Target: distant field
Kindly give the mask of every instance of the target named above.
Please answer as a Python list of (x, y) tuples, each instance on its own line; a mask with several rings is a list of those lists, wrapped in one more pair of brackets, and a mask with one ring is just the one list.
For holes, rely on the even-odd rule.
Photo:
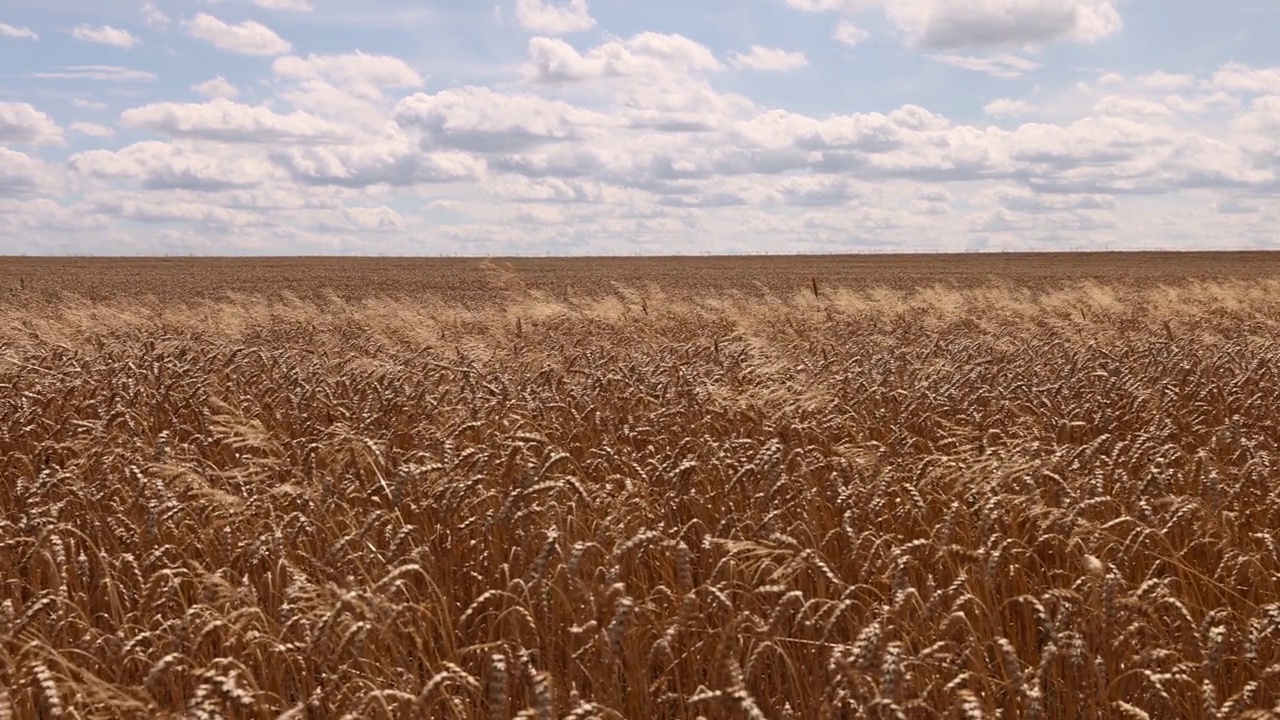
[(0, 718), (754, 718), (1280, 718), (1280, 255), (1236, 254), (488, 261), (328, 260), (0, 260)]
[(1031, 285), (1064, 283), (1088, 279), (1145, 284), (1201, 279), (1280, 277), (1280, 253), (1136, 253), (746, 257), (532, 259), (387, 259), (365, 258), (171, 259), (0, 259), (0, 300), (11, 297), (24, 278), (36, 298), (67, 290), (92, 300), (147, 294), (163, 299), (225, 298), (226, 293), (288, 292), (306, 299), (331, 292), (347, 300), (379, 295), (401, 296), (428, 293), (467, 303), (490, 303), (492, 290), (507, 288), (510, 273), (526, 288), (561, 297), (596, 297), (612, 294), (615, 283), (640, 290), (651, 284), (668, 292), (695, 293), (730, 290), (753, 294), (763, 291), (786, 295), (809, 285), (812, 277), (827, 286), (864, 287), (872, 284), (901, 289), (936, 283), (972, 286), (997, 278)]

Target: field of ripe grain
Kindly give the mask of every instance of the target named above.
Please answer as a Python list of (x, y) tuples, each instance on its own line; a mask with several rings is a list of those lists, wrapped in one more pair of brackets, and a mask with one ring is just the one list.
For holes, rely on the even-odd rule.
[(692, 279), (695, 274), (576, 281), (579, 290), (496, 264), (485, 267), (483, 297), (457, 277), (327, 292), (325, 276), (225, 288), (196, 274), (122, 280), (103, 264), (82, 282), (29, 265), (6, 269), (0, 301), (0, 718), (104, 717), (359, 718), (1262, 718), (1280, 714), (1280, 281), (1253, 269), (1204, 277), (1162, 273), (950, 276), (856, 275)]

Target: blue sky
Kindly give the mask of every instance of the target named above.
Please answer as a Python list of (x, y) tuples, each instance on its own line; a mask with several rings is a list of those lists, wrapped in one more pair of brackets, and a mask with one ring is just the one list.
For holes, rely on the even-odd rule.
[(1258, 0), (659, 0), (504, 0), (497, 2), (362, 0), (6, 0), (0, 14), (0, 254), (358, 254), (431, 255), (656, 254), (1274, 247), (1280, 225), (1280, 54), (1270, 33), (1280, 26), (1280, 4)]

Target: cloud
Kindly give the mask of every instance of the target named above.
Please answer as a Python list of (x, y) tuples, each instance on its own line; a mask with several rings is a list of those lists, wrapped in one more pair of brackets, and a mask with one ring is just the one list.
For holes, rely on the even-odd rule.
[(19, 39), (39, 40), (38, 34), (26, 27), (17, 27), (4, 23), (0, 23), (0, 37)]
[(642, 76), (663, 76), (720, 70), (722, 66), (709, 48), (680, 35), (643, 33), (626, 40), (610, 40), (582, 54), (563, 40), (541, 37), (531, 38), (528, 48), (530, 58), (523, 68), (525, 80), (536, 83), (561, 83), (586, 81), (612, 77)]
[(1253, 68), (1239, 63), (1229, 63), (1218, 69), (1204, 85), (1210, 89), (1240, 94), (1271, 94), (1280, 95), (1280, 68)]
[(803, 52), (769, 48), (753, 45), (748, 53), (733, 53), (730, 60), (735, 66), (745, 68), (762, 71), (785, 72), (808, 66), (809, 62)]
[(153, 0), (144, 0), (140, 9), (143, 19), (144, 24), (148, 27), (157, 28), (166, 28), (170, 25), (171, 21), (168, 15), (159, 9), (155, 4)]
[(836, 11), (848, 17), (879, 7), (897, 27), (908, 44), (930, 50), (953, 50), (984, 47), (1018, 47), (1068, 40), (1087, 43), (1109, 37), (1122, 27), (1122, 19), (1116, 6), (1119, 0), (973, 0), (969, 2), (950, 0), (782, 0), (785, 5), (804, 12)]
[(50, 183), (50, 169), (38, 160), (23, 153), (0, 146), (0, 197), (12, 197), (35, 193)]
[(71, 105), (79, 109), (95, 111), (107, 110), (110, 106), (105, 103), (87, 100), (80, 98), (73, 98), (71, 101)]
[(321, 80), (363, 99), (376, 100), (383, 98), (383, 88), (417, 88), (425, 84), (422, 76), (401, 59), (384, 55), (371, 55), (358, 52), (353, 54), (337, 55), (311, 55), (305, 58), (294, 56), (282, 57), (275, 60), (272, 67), (275, 77), (299, 81)]
[(313, 10), (310, 0), (251, 0), (252, 4), (265, 9), (298, 12), (309, 12)]
[(310, 147), (291, 149), (275, 153), (273, 160), (288, 171), (295, 181), (309, 185), (329, 185), (352, 188), (361, 188), (384, 184), (395, 187), (474, 180), (482, 176), (485, 170), (484, 162), (462, 152), (423, 152), (405, 143), (386, 142), (352, 146)]
[(218, 99), (233, 100), (239, 96), (239, 89), (220, 75), (206, 81), (194, 85), (190, 88), (195, 92), (209, 99)]
[(204, 41), (223, 51), (236, 54), (259, 56), (280, 55), (289, 52), (292, 48), (291, 44), (280, 37), (268, 27), (253, 21), (247, 21), (237, 24), (230, 24), (204, 13), (200, 13), (193, 19), (185, 23), (188, 32), (191, 36)]
[(127, 110), (120, 117), (120, 124), (126, 128), (147, 130), (177, 138), (196, 138), (228, 143), (260, 143), (337, 142), (347, 138), (351, 134), (339, 125), (307, 113), (297, 112), (286, 115), (279, 114), (265, 107), (239, 104), (226, 99), (215, 99), (205, 103), (157, 103)]
[(8, 103), (0, 102), (0, 142), (14, 142), (38, 145), (59, 144), (63, 142), (63, 131), (50, 116), (26, 103)]
[(562, 3), (557, 3), (552, 0), (516, 0), (515, 9), (517, 19), (521, 27), (532, 32), (553, 35), (559, 35), (585, 31), (595, 26), (596, 22), (590, 15), (586, 0), (567, 0)]
[(1029, 104), (1024, 101), (1014, 100), (1007, 98), (1000, 98), (991, 102), (984, 106), (983, 110), (985, 114), (995, 117), (1016, 117), (1025, 116), (1032, 113), (1033, 109)]
[(964, 69), (988, 74), (996, 77), (1008, 79), (1016, 78), (1040, 67), (1039, 63), (1015, 55), (1003, 54), (986, 57), (978, 57), (949, 54), (930, 54), (928, 58), (947, 64)]
[(70, 32), (75, 39), (98, 44), (104, 44), (129, 50), (140, 42), (138, 38), (125, 30), (118, 29), (108, 25), (102, 26), (79, 25)]
[(608, 115), (576, 107), (566, 102), (549, 100), (531, 95), (506, 95), (481, 87), (466, 87), (432, 94), (417, 93), (400, 101), (393, 114), (398, 125), (424, 132), (426, 142), (435, 146), (483, 152), (510, 152), (550, 143), (585, 139), (593, 136), (597, 130), (615, 123)]
[(275, 168), (265, 159), (237, 152), (219, 152), (211, 148), (154, 141), (144, 141), (127, 146), (119, 150), (96, 150), (75, 154), (67, 161), (69, 169), (84, 176), (102, 179), (121, 179), (136, 180), (145, 188), (156, 190), (181, 189), (199, 192), (214, 192), (237, 188), (255, 188), (278, 174)]
[(76, 122), (69, 125), (69, 130), (78, 134), (90, 137), (101, 138), (113, 137), (114, 131), (110, 128), (100, 124), (85, 122)]
[(88, 65), (67, 66), (55, 71), (35, 72), (27, 74), (27, 77), (46, 79), (82, 79), (125, 83), (148, 82), (155, 82), (158, 78), (154, 73), (116, 66)]
[(837, 25), (833, 33), (833, 38), (838, 42), (849, 47), (853, 47), (870, 38), (870, 33), (849, 20), (843, 18)]

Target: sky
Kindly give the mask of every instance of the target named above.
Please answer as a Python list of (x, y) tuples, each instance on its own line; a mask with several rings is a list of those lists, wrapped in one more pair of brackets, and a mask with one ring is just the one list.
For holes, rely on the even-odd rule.
[(500, 0), (3, 0), (0, 17), (0, 255), (588, 255), (1273, 248), (1280, 239), (1280, 1), (1257, 0)]

